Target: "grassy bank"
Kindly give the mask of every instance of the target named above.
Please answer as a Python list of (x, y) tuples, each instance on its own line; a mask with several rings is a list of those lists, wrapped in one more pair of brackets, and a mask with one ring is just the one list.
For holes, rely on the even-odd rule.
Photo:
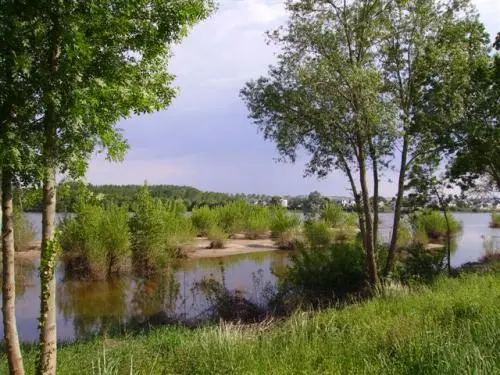
[[(106, 365), (112, 374), (312, 374), (467, 374), (500, 374), (500, 273), (480, 275), (471, 274), (453, 279), (442, 279), (433, 285), (410, 293), (399, 290), (389, 297), (380, 297), (368, 302), (337, 310), (331, 309), (316, 313), (298, 313), (284, 322), (269, 326), (248, 327), (234, 326), (214, 326), (193, 330), (171, 327), (154, 330), (147, 333), (109, 339), (100, 339), (65, 346), (58, 352), (59, 374), (98, 374), (97, 367), (98, 359), (103, 367), (103, 348), (106, 348)], [(27, 373), (32, 373), (35, 353), (34, 348), (25, 348)], [(5, 373), (5, 358), (2, 353), (0, 373)]]

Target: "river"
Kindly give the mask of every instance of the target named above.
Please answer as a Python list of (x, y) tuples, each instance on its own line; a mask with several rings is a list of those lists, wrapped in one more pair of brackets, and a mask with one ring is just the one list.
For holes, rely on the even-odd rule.
[[(174, 319), (195, 320), (204, 316), (211, 304), (201, 292), (193, 287), (204, 278), (213, 278), (224, 283), (229, 290), (239, 289), (245, 297), (258, 304), (265, 305), (263, 290), (276, 281), (271, 268), (286, 264), (286, 256), (281, 253), (263, 253), (239, 255), (222, 258), (185, 260), (176, 271), (169, 276), (165, 275), (159, 280), (146, 280), (127, 278), (111, 282), (88, 282), (65, 280), (62, 264), (57, 268), (56, 275), (58, 283), (57, 306), (58, 340), (69, 341), (85, 337), (103, 330), (113, 332), (135, 325), (164, 324)], [(17, 295), (16, 302), (18, 327), (20, 336), (23, 341), (33, 341), (38, 338), (37, 323), (39, 300), (38, 261), (32, 262), (26, 261), (17, 263)], [(483, 236), (500, 238), (500, 229), (489, 228), (490, 215), (485, 213), (456, 213), (456, 218), (463, 223), (463, 232), (458, 239), (457, 248), (451, 259), (452, 266), (457, 267), (465, 263), (477, 260), (484, 255)], [(388, 238), (391, 230), (392, 214), (384, 212), (381, 216), (381, 237)], [(39, 237), (41, 218), (40, 214), (27, 214)], [(3, 327), (0, 327), (0, 333), (3, 337)]]

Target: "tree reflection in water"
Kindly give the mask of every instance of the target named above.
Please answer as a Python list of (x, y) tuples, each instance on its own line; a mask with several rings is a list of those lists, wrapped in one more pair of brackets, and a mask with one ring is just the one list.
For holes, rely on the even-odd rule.
[(127, 306), (127, 290), (130, 285), (130, 281), (126, 280), (113, 280), (100, 282), (92, 281), (80, 281), (68, 280), (58, 285), (58, 296), (57, 301), (58, 309), (66, 321), (73, 320), (73, 324), (76, 338), (86, 337), (93, 334), (100, 333), (106, 333), (109, 329), (117, 324), (121, 324), (125, 323), (128, 315)]
[(131, 318), (129, 323), (132, 325), (141, 325), (145, 324), (152, 325), (163, 324), (175, 319), (176, 309), (180, 288), (175, 276), (175, 269), (170, 267), (147, 279), (141, 278), (136, 279), (134, 283), (133, 293), (131, 303)]

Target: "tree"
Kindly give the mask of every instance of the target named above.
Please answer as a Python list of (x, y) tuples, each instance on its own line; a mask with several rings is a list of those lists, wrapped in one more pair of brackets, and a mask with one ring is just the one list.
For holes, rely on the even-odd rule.
[[(274, 140), (284, 161), (295, 161), (297, 149), (304, 148), (311, 156), (305, 173), (324, 176), (334, 169), (342, 170), (348, 179), (354, 196), (365, 253), (368, 281), (373, 287), (378, 281), (378, 267), (377, 262), (379, 181), (386, 168), (395, 166), (392, 161), (399, 160), (398, 192), (395, 204), (395, 215), (389, 254), (384, 274), (388, 276), (391, 272), (396, 249), (397, 235), (408, 168), (418, 160), (418, 154), (436, 149), (429, 129), (457, 117), (463, 109), (455, 93), (465, 88), (460, 79), (468, 79), (467, 61), (484, 52), (483, 43), (484, 30), (467, 1), (450, 4), (433, 0), (403, 1), (356, 0), (348, 3), (339, 0), (295, 1), (289, 0), (286, 5), (291, 17), (287, 25), (269, 34), (270, 40), (283, 47), (276, 66), (270, 67), (269, 76), (248, 83), (241, 93), (249, 108), (250, 116), (259, 127), (265, 138)], [(439, 112), (442, 117), (432, 116), (433, 123), (421, 115), (425, 110), (430, 115), (431, 102), (435, 113)], [(370, 172), (372, 183), (367, 179)]]
[[(476, 183), (478, 177), (486, 177), (491, 183), (489, 188), (500, 191), (500, 56), (498, 53), (492, 56), (486, 56), (482, 59), (475, 62), (474, 69), (468, 89), (462, 97), (465, 104), (465, 110), (463, 116), (445, 128), (447, 132), (446, 136), (439, 138), (450, 155), (451, 163), (449, 170), (449, 176), (454, 180), (459, 181), (462, 187), (467, 188)], [(500, 50), (499, 38), (497, 34), (497, 45)]]
[(4, 333), (9, 370), (10, 374), (24, 374), (23, 364), (16, 324), (15, 305), (16, 290), (15, 285), (15, 256), (13, 207), (14, 183), (26, 181), (27, 172), (34, 173), (32, 161), (36, 157), (33, 146), (33, 126), (37, 123), (32, 118), (35, 113), (36, 98), (29, 76), (29, 70), (33, 62), (33, 58), (25, 48), (31, 35), (30, 20), (33, 16), (29, 1), (0, 1), (0, 76), (0, 166), (1, 170), (2, 210), (2, 302)]
[(314, 191), (309, 194), (302, 204), (302, 211), (305, 217), (309, 219), (315, 218), (319, 216), (323, 204), (323, 200), (321, 195), (318, 191)]
[(28, 48), (34, 61), (30, 74), (30, 81), (36, 88), (37, 107), (35, 117), (39, 125), (35, 134), (38, 140), (31, 145), (39, 145), (41, 177), (43, 188), (42, 231), (42, 248), (40, 268), (41, 286), (40, 319), (40, 351), (37, 368), (38, 374), (56, 374), (55, 265), (58, 246), (55, 231), (56, 191), (56, 175), (61, 172), (76, 177), (84, 173), (88, 159), (95, 149), (107, 150), (110, 160), (119, 160), (128, 147), (119, 129), (115, 125), (118, 120), (134, 114), (156, 111), (167, 107), (176, 93), (171, 87), (173, 76), (166, 71), (171, 44), (180, 40), (191, 25), (205, 18), (212, 9), (212, 2), (208, 0), (168, 1), (119, 1), (95, 2), (79, 1), (65, 2), (59, 1), (38, 1), (30, 6), (35, 15), (30, 19), (33, 38), (29, 42)]

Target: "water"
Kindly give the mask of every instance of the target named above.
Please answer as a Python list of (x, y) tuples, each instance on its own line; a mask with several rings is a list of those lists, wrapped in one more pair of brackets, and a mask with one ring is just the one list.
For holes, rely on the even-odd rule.
[[(466, 263), (479, 260), (484, 254), (484, 239), (492, 239), (496, 240), (500, 239), (500, 228), (489, 228), (491, 217), (489, 213), (453, 213), (458, 221), (462, 223), (463, 230), (457, 239), (457, 246), (451, 257), (451, 263), (452, 267), (458, 267)], [(388, 241), (388, 239), (392, 231), (393, 213), (380, 213), (381, 224), (380, 231), (382, 237)]]
[[(64, 280), (64, 269), (60, 265), (56, 272), (58, 283), (57, 306), (58, 313), (57, 318), (59, 340), (68, 341), (84, 337), (103, 329), (109, 331), (136, 324), (144, 324), (165, 323), (174, 318), (193, 320), (203, 316), (210, 306), (203, 293), (193, 289), (194, 285), (205, 278), (212, 278), (224, 283), (228, 290), (240, 289), (245, 297), (258, 304), (263, 304), (262, 293), (263, 286), (276, 283), (271, 269), (286, 263), (286, 254), (278, 252), (269, 252), (233, 256), (222, 258), (201, 259), (184, 261), (175, 273), (162, 275), (160, 279), (146, 280), (127, 278), (111, 282), (87, 282)], [(16, 266), (17, 280), (17, 293), (16, 304), (19, 334), (23, 341), (33, 341), (38, 338), (37, 323), (39, 301), (38, 260), (18, 262)], [(500, 238), (500, 229), (489, 228), (490, 215), (483, 213), (456, 213), (456, 218), (463, 223), (463, 233), (458, 240), (457, 249), (452, 255), (451, 264), (456, 267), (467, 262), (478, 260), (484, 255), (482, 236)], [(381, 216), (381, 236), (387, 239), (390, 235), (393, 215), (384, 212)], [(29, 214), (29, 218), (40, 236), (40, 214)], [(60, 220), (64, 215), (57, 215)], [(0, 335), (4, 334), (0, 327)]]

